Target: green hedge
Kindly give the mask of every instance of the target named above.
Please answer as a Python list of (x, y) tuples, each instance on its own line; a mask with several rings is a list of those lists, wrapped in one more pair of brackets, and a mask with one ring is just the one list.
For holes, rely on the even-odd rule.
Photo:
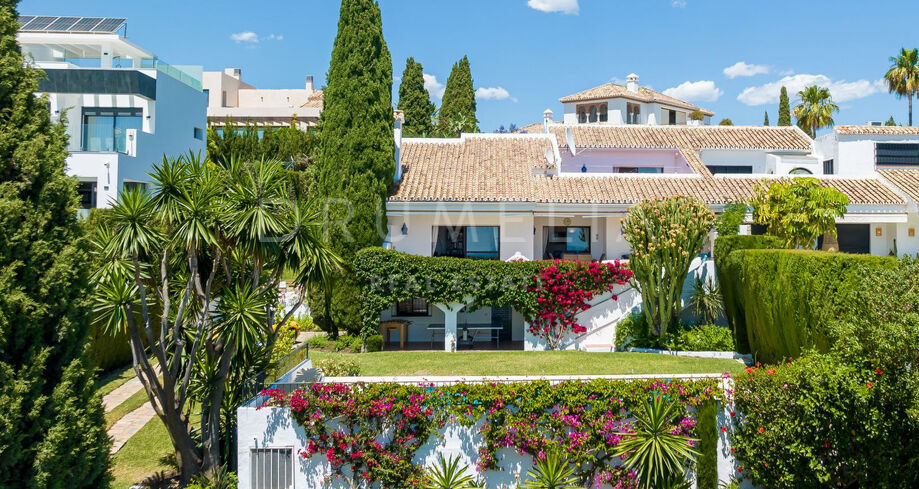
[(697, 489), (719, 489), (717, 458), (719, 436), (717, 424), (717, 413), (720, 405), (717, 399), (709, 399), (702, 403), (698, 412), (696, 428), (696, 434), (699, 439), (698, 446), (699, 454), (696, 460), (696, 473)]
[(721, 288), (726, 317), (729, 325), (734, 333), (737, 351), (741, 353), (751, 353), (751, 348), (747, 336), (743, 305), (737, 292), (739, 288), (739, 272), (730, 259), (731, 253), (736, 250), (753, 249), (773, 249), (782, 248), (782, 242), (777, 237), (754, 235), (736, 235), (734, 236), (721, 236), (716, 239), (713, 252), (717, 277)]
[(131, 364), (132, 356), (129, 341), (129, 336), (127, 332), (121, 331), (113, 335), (103, 332), (103, 325), (99, 324), (92, 324), (90, 330), (90, 336), (87, 348), (87, 357), (92, 363), (94, 367), (103, 371), (108, 371)]
[[(868, 272), (872, 269), (897, 267), (896, 258), (817, 251), (793, 250), (761, 250), (739, 250), (729, 255), (729, 271), (739, 271), (739, 300), (743, 305), (746, 333), (752, 351), (761, 362), (776, 362), (786, 358), (799, 356), (803, 349), (813, 347), (824, 353), (830, 348), (829, 327), (833, 323), (846, 321), (850, 315), (859, 315), (861, 311), (855, 299), (859, 290), (867, 287)], [(738, 281), (736, 274), (729, 280)]]

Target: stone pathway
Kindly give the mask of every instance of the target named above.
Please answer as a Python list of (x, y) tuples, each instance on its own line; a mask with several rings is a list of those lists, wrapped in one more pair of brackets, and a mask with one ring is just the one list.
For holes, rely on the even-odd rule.
[(102, 403), (106, 414), (116, 407), (125, 401), (137, 392), (142, 389), (142, 385), (139, 379), (135, 376), (102, 398)]
[(155, 416), (155, 412), (151, 404), (148, 402), (135, 410), (127, 414), (116, 422), (108, 431), (109, 436), (113, 439), (113, 445), (110, 453), (114, 454), (123, 447), (125, 443)]

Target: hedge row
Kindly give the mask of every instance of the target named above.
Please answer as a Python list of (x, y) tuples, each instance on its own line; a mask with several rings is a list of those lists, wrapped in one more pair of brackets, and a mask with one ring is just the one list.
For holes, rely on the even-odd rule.
[(774, 362), (799, 355), (803, 349), (813, 347), (825, 353), (831, 345), (829, 326), (866, 314), (857, 302), (858, 293), (869, 285), (867, 276), (872, 269), (895, 269), (897, 262), (896, 258), (817, 251), (768, 249), (774, 244), (774, 237), (729, 237), (716, 240), (716, 265), (724, 296), (727, 317), (735, 332), (740, 351), (754, 353), (759, 361)]
[(772, 236), (752, 235), (719, 236), (714, 243), (713, 258), (715, 263), (717, 277), (721, 288), (726, 318), (734, 334), (737, 351), (741, 353), (751, 353), (750, 344), (748, 340), (743, 305), (738, 294), (740, 283), (740, 272), (730, 258), (732, 251), (750, 249), (773, 249), (782, 248), (782, 243), (780, 239)]

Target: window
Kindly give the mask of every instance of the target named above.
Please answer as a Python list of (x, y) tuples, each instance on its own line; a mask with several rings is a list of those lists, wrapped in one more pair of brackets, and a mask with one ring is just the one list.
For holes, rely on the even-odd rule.
[(223, 107), (227, 107), (227, 92), (224, 90), (221, 95), (221, 106)]
[(193, 132), (193, 137), (196, 139), (200, 140), (204, 140), (204, 132), (202, 128), (198, 127), (194, 127)]
[(706, 166), (712, 174), (752, 174), (753, 172), (752, 166), (734, 165), (720, 165), (718, 166)]
[(597, 107), (593, 104), (590, 108), (589, 118), (589, 122), (594, 123), (598, 121), (598, 116)]
[(567, 254), (590, 254), (590, 227), (554, 226), (544, 227), (544, 259), (562, 259)]
[(900, 166), (919, 166), (919, 144), (909, 143), (876, 143), (876, 164), (879, 166), (887, 165)]
[(80, 181), (78, 188), (78, 194), (80, 198), (80, 209), (90, 209), (96, 207), (96, 182), (90, 182)]
[(402, 301), (396, 302), (396, 316), (429, 316), (429, 309), (427, 301), (422, 298), (415, 298)]
[(586, 123), (587, 121), (586, 108), (582, 106), (578, 106), (577, 111), (577, 117), (578, 123)]
[(113, 152), (127, 153), (127, 129), (141, 130), (143, 110), (139, 108), (116, 108), (84, 107), (82, 114), (82, 151)]
[(293, 448), (265, 448), (263, 449), (252, 449), (250, 461), (251, 467), (251, 482), (250, 486), (254, 489), (293, 489)]
[(627, 115), (626, 124), (640, 124), (640, 104), (634, 103), (627, 103)]
[(794, 175), (811, 175), (812, 173), (811, 171), (805, 168), (802, 168), (798, 167), (789, 171), (789, 174)]
[(654, 174), (659, 174), (663, 173), (663, 167), (615, 167), (616, 173), (631, 173)]
[(835, 174), (834, 173), (834, 159), (830, 159), (828, 160), (823, 161), (823, 173), (829, 175)]
[(137, 190), (142, 192), (146, 192), (147, 188), (146, 183), (141, 182), (125, 181), (123, 184), (123, 191), (126, 192)]
[(672, 110), (669, 110), (668, 119), (668, 124), (671, 125), (676, 125), (677, 123), (677, 112)]
[(500, 255), (499, 240), (499, 226), (468, 226), (464, 227), (436, 226), (435, 231), (435, 236), (433, 256), (445, 256), (484, 259), (498, 259)]
[(606, 103), (600, 105), (599, 114), (599, 121), (602, 122), (607, 122), (608, 120), (608, 107)]

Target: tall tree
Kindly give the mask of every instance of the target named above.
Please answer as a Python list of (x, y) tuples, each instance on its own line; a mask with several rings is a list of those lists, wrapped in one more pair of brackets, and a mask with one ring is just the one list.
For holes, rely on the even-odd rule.
[(780, 94), (778, 114), (778, 126), (791, 126), (790, 104), (786, 87), (782, 86)]
[(46, 99), (35, 97), (42, 73), (27, 66), (15, 37), (19, 27), (15, 1), (0, 0), (0, 210), (0, 366), (0, 488), (92, 488), (109, 486), (109, 442), (99, 397), (93, 391), (93, 369), (83, 354), (89, 329), (87, 249), (77, 217), (76, 181), (64, 175), (67, 141), (64, 125), (51, 122)]
[(768, 112), (767, 110), (764, 114), (764, 121), (763, 125), (765, 126), (769, 126), (770, 124), (769, 119)]
[(439, 114), (439, 124), (447, 124), (458, 125), (461, 132), (479, 132), (477, 123), (475, 91), (468, 58), (464, 56), (459, 62), (455, 63), (448, 78)]
[(799, 127), (806, 132), (814, 139), (819, 128), (828, 127), (834, 125), (833, 113), (839, 111), (838, 107), (832, 100), (829, 89), (813, 85), (798, 92), (798, 96), (801, 103), (794, 107), (793, 112)]
[(886, 121), (884, 125), (887, 126), (895, 126), (897, 125), (895, 121), (893, 116), (889, 116), (891, 117)]
[(908, 100), (908, 125), (912, 127), (912, 113), (913, 97), (919, 94), (919, 48), (910, 49), (902, 48), (898, 56), (890, 57), (891, 66), (884, 77), (890, 93), (894, 93), (899, 97), (906, 97)]
[(435, 105), (430, 100), (429, 94), (424, 86), (423, 69), (421, 63), (415, 62), (414, 58), (408, 57), (399, 88), (399, 95), (398, 108), (404, 112), (405, 121), (403, 125), (403, 133), (405, 137), (415, 137), (433, 134), (433, 119), (436, 109)]
[[(392, 66), (390, 54), (383, 36), (380, 8), (375, 0), (342, 0), (337, 35), (334, 43), (324, 96), (324, 105), (319, 122), (321, 134), (315, 188), (326, 222), (326, 233), (336, 252), (349, 263), (360, 248), (381, 245), (386, 234), (385, 198), (394, 176), (394, 155), (392, 93)], [(310, 302), (315, 321), (334, 336), (338, 334), (339, 324), (351, 328), (360, 327), (361, 322), (358, 304), (359, 287), (351, 272), (346, 271), (337, 277), (331, 293), (320, 290), (311, 291)]]

